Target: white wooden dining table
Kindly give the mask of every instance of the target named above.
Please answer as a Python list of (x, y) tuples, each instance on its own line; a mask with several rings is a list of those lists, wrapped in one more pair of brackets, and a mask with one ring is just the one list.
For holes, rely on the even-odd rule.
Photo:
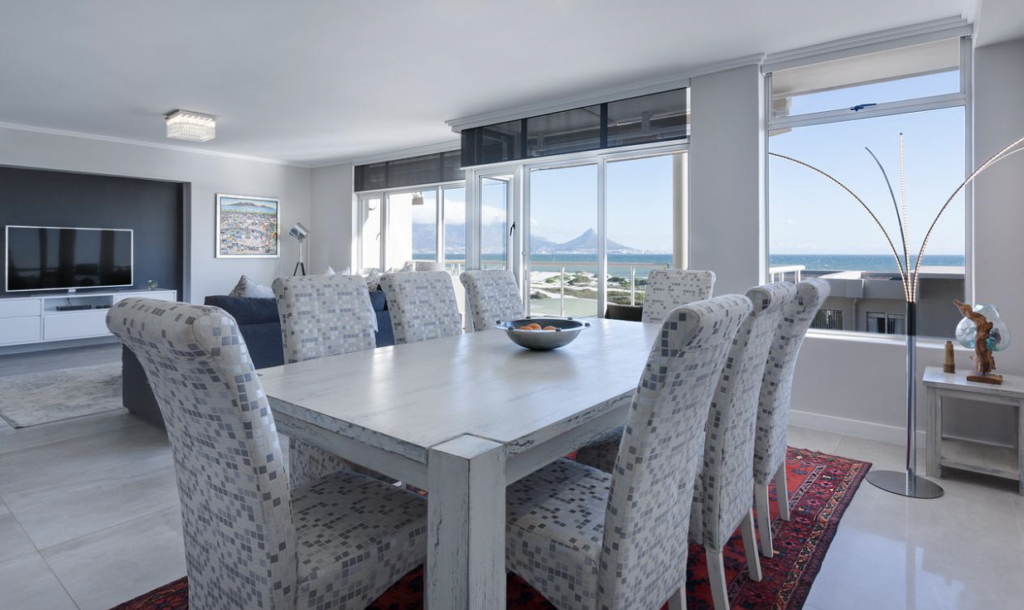
[(516, 346), (498, 329), (403, 345), (375, 349), (259, 370), (259, 374), (280, 432), (330, 451), (347, 460), (428, 491), (428, 541), (426, 603), (432, 610), (486, 610), (506, 608), (506, 580), (504, 567), (506, 486), (576, 449), (610, 429), (622, 425), (660, 325), (594, 318), (574, 342), (556, 351), (534, 352)]

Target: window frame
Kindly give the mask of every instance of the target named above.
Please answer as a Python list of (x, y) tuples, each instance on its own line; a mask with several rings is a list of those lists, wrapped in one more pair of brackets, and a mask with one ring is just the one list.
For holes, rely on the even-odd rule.
[[(964, 180), (974, 170), (973, 142), (973, 49), (971, 35), (960, 35), (960, 92), (882, 103), (859, 110), (849, 108), (773, 118), (773, 102), (772, 71), (763, 71), (763, 100), (764, 132), (762, 153), (764, 166), (763, 190), (764, 236), (764, 263), (761, 273), (763, 281), (770, 281), (771, 232), (770, 161), (770, 133), (776, 130), (789, 129), (958, 107), (964, 107)], [(973, 184), (964, 189), (964, 302), (974, 302), (975, 289), (973, 267), (974, 263)], [(808, 332), (827, 337), (841, 337), (876, 341), (884, 335), (853, 330), (837, 331), (811, 328)], [(900, 335), (891, 335), (893, 341), (903, 341)], [(907, 40), (907, 46), (917, 43)], [(807, 64), (815, 63), (813, 59), (808, 59)], [(824, 56), (820, 61), (829, 61)]]

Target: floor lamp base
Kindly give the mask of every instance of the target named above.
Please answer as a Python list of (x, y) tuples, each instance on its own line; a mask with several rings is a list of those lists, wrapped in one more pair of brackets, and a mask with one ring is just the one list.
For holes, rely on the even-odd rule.
[(920, 499), (933, 499), (941, 497), (944, 493), (943, 488), (930, 480), (913, 475), (911, 471), (902, 472), (881, 470), (879, 471), (870, 471), (866, 477), (869, 483), (885, 491), (901, 496)]

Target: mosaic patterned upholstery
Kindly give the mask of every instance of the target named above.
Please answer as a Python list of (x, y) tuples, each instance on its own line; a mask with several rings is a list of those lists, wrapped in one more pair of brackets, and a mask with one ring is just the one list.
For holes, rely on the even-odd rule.
[(506, 567), (521, 576), (561, 610), (620, 610), (661, 607), (685, 582), (691, 502), (679, 502), (679, 489), (692, 489), (697, 466), (696, 451), (702, 437), (711, 400), (733, 338), (752, 308), (748, 298), (731, 295), (687, 305), (672, 312), (664, 323), (633, 398), (614, 472), (608, 475), (581, 464), (558, 461), (508, 487)]
[(667, 270), (652, 270), (648, 277), (643, 306), (642, 321), (646, 323), (660, 323), (676, 308), (693, 302), (711, 298), (716, 277), (714, 273), (710, 271), (666, 269)]
[(272, 284), (281, 320), (285, 362), (291, 363), (375, 348), (374, 324), (376, 320), (365, 281), (361, 277), (344, 275), (327, 276), (302, 276), (277, 278)]
[(127, 299), (116, 304), (107, 314), (107, 327), (137, 356), (146, 372), (165, 421), (173, 453), (182, 508), (191, 607), (197, 610), (363, 608), (408, 570), (424, 560), (426, 553), (426, 505), (407, 491), (346, 471), (291, 493), (273, 416), (234, 318), (217, 308), (145, 299)]
[(462, 333), (462, 317), (458, 309), (451, 275), (444, 271), (429, 272), (401, 272), (389, 273), (381, 278), (381, 287), (386, 295), (391, 315), (396, 344), (402, 344), (457, 335)]
[[(292, 363), (374, 348), (376, 316), (373, 310), (365, 280), (361, 276), (334, 275), (282, 277), (275, 279), (273, 286), (280, 318), (285, 362)], [(347, 467), (345, 462), (331, 453), (296, 439), (289, 439), (289, 454), (288, 469), (291, 489), (295, 489), (310, 482)]]
[(770, 347), (785, 307), (796, 297), (796, 286), (792, 283), (775, 283), (750, 288), (746, 294), (754, 306), (752, 315), (745, 320), (734, 340), (721, 375), (706, 425), (702, 465), (695, 484), (691, 533), (705, 548), (721, 551), (750, 510), (754, 484), (751, 467), (753, 457), (759, 394)]
[(811, 279), (797, 283), (797, 295), (784, 310), (782, 319), (776, 331), (772, 344), (760, 392), (754, 460), (754, 477), (756, 483), (766, 485), (784, 463), (786, 454), (788, 421), (793, 376), (799, 352), (808, 329), (820, 307), (829, 296), (830, 287), (827, 281), (819, 279)]
[(624, 431), (624, 426), (609, 431), (596, 438), (587, 445), (577, 450), (575, 461), (605, 472), (612, 472), (618, 453)]
[(474, 330), (479, 331), (492, 328), (496, 321), (506, 321), (523, 318), (524, 314), (522, 296), (512, 273), (506, 270), (505, 269), (465, 271), (460, 275), (460, 279), (466, 290)]

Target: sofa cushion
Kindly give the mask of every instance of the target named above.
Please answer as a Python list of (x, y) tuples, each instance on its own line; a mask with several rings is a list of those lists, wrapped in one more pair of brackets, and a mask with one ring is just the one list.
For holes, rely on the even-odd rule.
[(374, 311), (379, 312), (385, 311), (387, 308), (386, 298), (384, 292), (380, 290), (371, 290), (369, 293), (372, 306)]
[(274, 323), (280, 324), (276, 299), (270, 298), (257, 298), (222, 296), (206, 296), (205, 305), (221, 308), (234, 317), (239, 326), (251, 324)]

